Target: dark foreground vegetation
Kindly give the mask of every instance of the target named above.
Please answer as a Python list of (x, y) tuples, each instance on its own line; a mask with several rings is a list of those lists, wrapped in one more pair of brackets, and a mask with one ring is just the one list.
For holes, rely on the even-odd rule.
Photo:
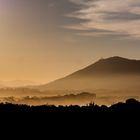
[[(92, 103), (86, 106), (58, 106), (60, 107), (46, 105), (42, 106), (32, 106), (22, 105), (8, 104), (10, 103), (4, 104), (0, 104), (0, 115), (1, 125), (2, 131), (5, 126), (6, 128), (6, 133), (8, 128), (10, 128), (9, 131), (14, 130), (12, 131), (16, 132), (14, 127), (19, 131), (23, 132), (21, 136), (26, 134), (25, 131), (27, 131), (31, 134), (31, 130), (34, 130), (32, 136), (36, 136), (41, 130), (41, 135), (38, 136), (45, 136), (46, 140), (48, 138), (48, 134), (52, 133), (51, 137), (53, 136), (57, 136), (65, 137), (64, 133), (67, 136), (74, 136), (75, 139), (75, 135), (80, 136), (86, 135), (86, 139), (88, 139), (87, 136), (91, 136), (95, 137), (95, 135), (99, 133), (98, 138), (101, 136), (105, 137), (106, 136), (112, 136), (111, 130), (115, 133), (114, 136), (118, 135), (122, 131), (124, 135), (124, 130), (130, 129), (132, 133), (133, 129), (138, 127), (140, 123), (140, 102), (134, 99), (130, 99), (123, 103), (118, 103), (113, 105), (109, 107), (102, 105), (104, 106), (99, 106)], [(44, 132), (44, 135), (42, 135), (42, 132)], [(107, 135), (103, 135), (103, 131), (105, 134)], [(21, 131), (21, 127), (23, 130)], [(79, 134), (78, 130), (80, 130)], [(1, 124), (3, 123), (4, 125)], [(128, 131), (127, 134), (128, 136)]]
[(7, 103), (1, 103), (0, 106), (0, 113), (49, 113), (47, 114), (54, 113), (88, 113), (94, 114), (103, 113), (139, 113), (140, 115), (140, 102), (134, 99), (129, 99), (124, 103), (118, 103), (113, 105), (109, 107), (108, 107), (104, 105), (100, 106), (96, 105), (93, 103), (91, 103), (86, 106), (81, 106), (83, 107), (77, 106), (59, 106), (57, 107), (53, 105), (34, 106), (20, 105), (13, 104)]

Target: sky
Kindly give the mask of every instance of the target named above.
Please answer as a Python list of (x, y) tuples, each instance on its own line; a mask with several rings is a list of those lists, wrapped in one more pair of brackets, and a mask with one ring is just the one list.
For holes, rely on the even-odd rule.
[(29, 80), (41, 83), (46, 83), (62, 77), (87, 66), (93, 63), (99, 59), (114, 56), (120, 56), (135, 59), (140, 59), (140, 1), (136, 0), (64, 0), (0, 0), (0, 80)]

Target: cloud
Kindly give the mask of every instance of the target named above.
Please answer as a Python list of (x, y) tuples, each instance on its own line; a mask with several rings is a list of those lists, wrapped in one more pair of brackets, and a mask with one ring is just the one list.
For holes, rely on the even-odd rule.
[[(79, 35), (92, 36), (109, 36), (113, 35), (114, 37), (116, 34), (117, 38), (118, 36), (127, 38), (140, 39), (140, 1), (132, 0), (83, 0), (68, 0), (71, 2), (79, 6), (80, 8), (67, 16), (69, 17), (79, 19), (79, 23), (78, 24), (68, 25), (64, 27), (72, 30), (76, 30)], [(84, 31), (82, 32), (78, 32), (79, 31)]]

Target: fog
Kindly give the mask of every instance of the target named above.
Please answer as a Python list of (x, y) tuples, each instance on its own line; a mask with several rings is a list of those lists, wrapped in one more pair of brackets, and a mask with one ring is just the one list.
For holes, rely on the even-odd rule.
[[(140, 76), (138, 75), (121, 75), (117, 74), (119, 75), (105, 76), (97, 76), (86, 78), (88, 77), (76, 78), (67, 78), (61, 79), (47, 85), (38, 86), (23, 88), (1, 88), (0, 91), (0, 101), (3, 102), (8, 102), (18, 104), (40, 105), (44, 104), (65, 105), (85, 105), (91, 102), (93, 102), (99, 105), (111, 105), (118, 102), (122, 102), (129, 98), (134, 98), (138, 100), (140, 99)], [(92, 96), (85, 99), (80, 97), (76, 98), (76, 96), (74, 96), (72, 99), (70, 95), (79, 95), (83, 92), (87, 92), (91, 94), (96, 94), (96, 98), (92, 98)]]
[(49, 97), (39, 97), (35, 96), (33, 97), (29, 96), (23, 97), (16, 97), (10, 96), (12, 97), (2, 97), (0, 98), (0, 102), (7, 103), (19, 104), (36, 105), (57, 105), (55, 106), (61, 105), (65, 105), (63, 106), (70, 105), (78, 105), (82, 106), (83, 105), (87, 105), (91, 103), (94, 103), (98, 105), (105, 105), (109, 106), (119, 102), (124, 102), (128, 99), (132, 98), (136, 99), (140, 101), (140, 96), (101, 96), (93, 97), (95, 96), (88, 98), (77, 98), (61, 97), (57, 96)]
[(67, 91), (63, 90), (55, 91), (57, 90), (51, 91), (47, 91), (41, 92), (37, 90), (21, 89), (1, 89), (0, 92), (0, 102), (18, 104), (37, 105), (46, 105), (44, 104), (51, 105), (86, 105), (92, 102), (93, 103), (100, 105), (107, 105), (109, 106), (118, 102), (123, 102), (127, 99), (132, 98), (134, 98), (140, 101), (140, 97), (139, 92), (138, 90), (116, 90), (102, 89), (90, 90), (86, 90), (89, 92), (86, 92), (85, 96), (81, 96), (81, 95), (84, 91), (84, 89), (82, 93), (82, 90), (75, 90)]

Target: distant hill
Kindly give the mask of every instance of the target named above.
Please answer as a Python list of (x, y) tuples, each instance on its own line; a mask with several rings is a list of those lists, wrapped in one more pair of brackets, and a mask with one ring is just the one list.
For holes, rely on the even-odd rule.
[(14, 80), (12, 81), (0, 81), (0, 88), (7, 87), (22, 87), (34, 85), (37, 85), (38, 83), (27, 80)]
[(92, 93), (84, 92), (77, 94), (70, 94), (61, 96), (61, 95), (49, 97), (44, 97), (46, 96), (42, 97), (36, 96), (30, 97), (32, 96), (21, 97), (23, 98), (9, 97), (3, 98), (1, 102), (7, 102), (16, 104), (20, 104), (37, 105), (42, 105), (46, 104), (53, 105), (85, 105), (91, 102), (94, 102), (96, 98), (96, 94)]
[(115, 57), (111, 57), (106, 59), (101, 59), (93, 64), (87, 67), (69, 75), (61, 79), (59, 79), (55, 81), (48, 84), (34, 87), (40, 90), (82, 90), (91, 89), (95, 90), (100, 89), (130, 89), (134, 88), (135, 89), (139, 89), (140, 85), (140, 60), (132, 60), (116, 56)]
[(82, 105), (87, 104), (91, 102), (94, 102), (96, 97), (96, 94), (92, 93), (84, 92), (82, 93), (76, 94), (72, 94), (61, 96), (57, 96), (45, 98), (47, 99), (45, 100), (49, 102), (47, 103), (58, 105), (73, 105), (71, 104), (79, 105), (84, 104)]

